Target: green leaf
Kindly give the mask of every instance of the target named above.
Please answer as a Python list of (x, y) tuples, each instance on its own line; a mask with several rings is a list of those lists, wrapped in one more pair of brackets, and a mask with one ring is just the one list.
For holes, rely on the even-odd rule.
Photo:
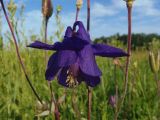
[(41, 113), (34, 116), (40, 117), (47, 116), (50, 114), (50, 111), (48, 110), (44, 111)]

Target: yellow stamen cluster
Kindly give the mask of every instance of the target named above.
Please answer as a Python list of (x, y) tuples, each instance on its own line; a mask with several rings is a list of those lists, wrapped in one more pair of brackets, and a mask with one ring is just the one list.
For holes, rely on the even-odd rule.
[(66, 82), (69, 87), (72, 88), (76, 87), (78, 85), (78, 81), (77, 81), (76, 77), (73, 76), (72, 72), (68, 70), (67, 73), (67, 77)]

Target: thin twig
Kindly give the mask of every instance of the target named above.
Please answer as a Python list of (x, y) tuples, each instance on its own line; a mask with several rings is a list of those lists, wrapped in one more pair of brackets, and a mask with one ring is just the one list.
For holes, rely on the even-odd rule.
[(36, 97), (40, 102), (42, 104), (43, 104), (42, 101), (35, 90), (27, 74), (25, 67), (21, 58), (18, 46), (14, 32), (10, 21), (6, 12), (4, 5), (3, 0), (0, 0), (4, 14), (10, 29), (14, 42), (16, 50), (17, 56), (23, 71), (25, 75), (26, 79), (29, 84), (29, 85), (31, 88), (33, 92)]

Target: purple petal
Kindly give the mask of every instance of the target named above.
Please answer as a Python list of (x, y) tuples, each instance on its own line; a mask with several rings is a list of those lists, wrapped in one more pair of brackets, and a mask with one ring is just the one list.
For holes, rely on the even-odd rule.
[(57, 63), (59, 65), (57, 66), (64, 67), (74, 64), (77, 60), (78, 57), (76, 52), (75, 51), (67, 50), (61, 50), (63, 51), (58, 51), (58, 56), (57, 54), (58, 59)]
[(84, 73), (88, 75), (95, 76), (101, 76), (102, 74), (98, 67), (96, 63), (95, 57), (93, 53), (91, 45), (88, 45), (84, 47), (78, 54), (79, 58), (79, 62), (80, 68), (82, 71)]
[(62, 67), (59, 67), (57, 63), (58, 63), (58, 53), (57, 52), (55, 53), (49, 58), (48, 65), (47, 69), (45, 74), (46, 80), (53, 80), (57, 74), (58, 72), (61, 68)]
[(48, 50), (53, 50), (53, 45), (49, 45), (45, 43), (39, 41), (35, 41), (35, 42), (27, 46), (28, 47), (41, 49)]
[(75, 37), (74, 35), (73, 37), (69, 38), (65, 38), (63, 42), (62, 41), (62, 45), (60, 49), (63, 50), (74, 50), (78, 51), (84, 48), (85, 45), (90, 44), (88, 42)]
[(62, 67), (68, 66), (75, 63), (77, 60), (77, 54), (73, 51), (66, 50), (64, 51), (59, 51), (55, 53), (51, 56), (49, 60), (48, 65), (46, 72), (46, 73), (45, 75), (47, 80), (53, 80), (56, 75), (61, 68)]
[(93, 76), (87, 75), (81, 71), (80, 75), (82, 80), (85, 81), (88, 86), (93, 87), (97, 86), (100, 82), (100, 77), (98, 76)]
[(119, 48), (113, 47), (108, 45), (100, 44), (94, 44), (96, 45), (92, 45), (93, 50), (95, 55), (105, 57), (119, 57), (128, 56), (128, 54), (121, 49)]
[(65, 38), (69, 37), (73, 37), (72, 36), (73, 31), (71, 27), (69, 27), (71, 26), (67, 27), (65, 34), (64, 38), (65, 36)]
[(49, 45), (45, 43), (39, 42), (41, 41), (36, 41), (33, 43), (27, 46), (28, 47), (40, 49), (49, 50), (74, 50), (78, 51), (82, 49), (86, 45), (90, 43), (86, 40), (91, 40), (87, 37), (89, 37), (87, 32), (86, 32), (82, 23), (78, 23), (76, 24), (80, 24), (81, 27), (79, 28), (78, 32), (74, 35), (73, 36), (73, 31), (71, 27), (67, 27), (64, 38), (63, 42), (57, 42), (53, 45)]
[(86, 30), (82, 22), (80, 21), (76, 21), (73, 26), (73, 30), (76, 30), (77, 25), (79, 28), (77, 32), (75, 33), (74, 34), (75, 37), (82, 40), (83, 41), (85, 41), (89, 43), (91, 42), (90, 37), (90, 36)]
[(47, 50), (74, 50), (78, 51), (82, 49), (82, 47), (83, 49), (85, 45), (88, 44), (87, 42), (83, 41), (79, 40), (81, 39), (68, 38), (66, 39), (62, 42), (60, 43), (61, 42), (57, 42), (53, 45), (49, 45), (45, 43), (39, 42), (41, 41), (36, 41), (33, 43), (27, 46), (28, 47), (40, 49)]
[(64, 68), (63, 68), (58, 76), (58, 83), (62, 85), (62, 86), (69, 87), (67, 84), (66, 79), (67, 81), (67, 72), (69, 68), (70, 67), (66, 67)]

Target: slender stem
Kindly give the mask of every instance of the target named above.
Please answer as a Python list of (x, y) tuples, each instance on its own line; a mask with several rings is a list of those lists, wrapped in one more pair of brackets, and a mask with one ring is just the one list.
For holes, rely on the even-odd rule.
[(115, 64), (114, 68), (114, 72), (115, 86), (115, 91), (116, 95), (115, 96), (116, 100), (115, 107), (115, 114), (117, 112), (117, 108), (118, 104), (117, 105), (118, 101), (118, 88), (117, 77), (116, 73), (117, 67)]
[(158, 73), (155, 73), (155, 76), (154, 74), (157, 86), (157, 93), (160, 98), (160, 84), (159, 86), (160, 83), (158, 77)]
[[(47, 42), (47, 33), (48, 21), (49, 20), (46, 16), (45, 21), (45, 31), (44, 40), (46, 44)], [(45, 64), (47, 65), (48, 58), (47, 53), (47, 51), (45, 51)]]
[(78, 8), (77, 7), (76, 13), (76, 17), (75, 21), (79, 20), (78, 19), (80, 9)]
[[(60, 115), (58, 107), (59, 106), (54, 97), (53, 90), (52, 89), (51, 82), (48, 82), (49, 88), (50, 88), (51, 96), (51, 103), (52, 105), (54, 103), (55, 107), (54, 113), (55, 119), (56, 120), (60, 120)], [(52, 102), (53, 102), (53, 103), (52, 103)]]
[(87, 30), (89, 33), (90, 29), (90, 0), (87, 0)]
[(91, 110), (92, 98), (92, 91), (90, 87), (88, 85), (88, 120), (91, 120)]
[(127, 52), (129, 56), (127, 57), (126, 64), (125, 77), (124, 88), (124, 92), (120, 101), (119, 104), (117, 111), (115, 115), (115, 120), (117, 120), (120, 110), (122, 106), (127, 92), (128, 86), (128, 73), (130, 61), (131, 51), (131, 36), (132, 38), (131, 34), (132, 30), (131, 32), (132, 28), (131, 24), (132, 22), (132, 7), (128, 5), (127, 4), (128, 14), (128, 48)]
[(5, 9), (3, 2), (3, 0), (0, 0), (4, 14), (10, 29), (11, 33), (13, 37), (14, 42), (16, 50), (17, 56), (21, 66), (24, 73), (27, 81), (37, 99), (39, 100), (41, 104), (43, 104), (42, 101), (35, 90), (32, 84), (31, 83), (31, 82), (28, 76), (24, 65), (20, 55), (18, 46), (14, 32), (10, 21), (9, 20), (8, 16)]
[[(92, 91), (90, 87), (88, 85), (88, 120), (91, 120), (91, 112), (92, 98)], [(90, 29), (90, 0), (87, 0), (87, 30), (89, 33)]]

